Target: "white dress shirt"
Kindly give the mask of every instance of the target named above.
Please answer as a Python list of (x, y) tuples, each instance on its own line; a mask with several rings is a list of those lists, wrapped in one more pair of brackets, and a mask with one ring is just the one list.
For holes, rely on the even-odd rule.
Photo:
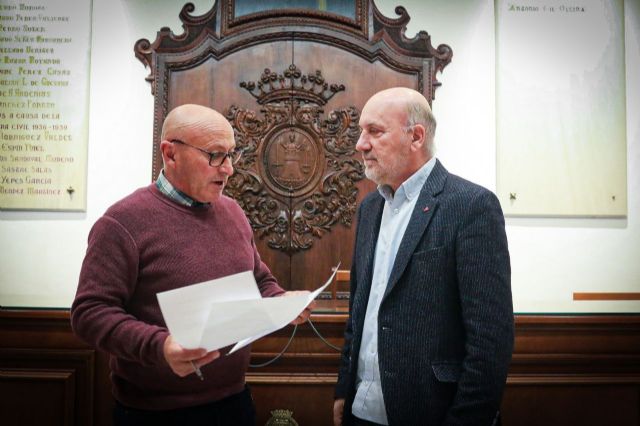
[(385, 199), (379, 234), (376, 246), (375, 257), (371, 287), (364, 324), (362, 340), (358, 360), (358, 366), (356, 382), (356, 394), (352, 407), (352, 413), (358, 418), (381, 424), (388, 425), (384, 400), (382, 392), (378, 356), (378, 313), (399, 247), (422, 188), (433, 168), (436, 161), (434, 157), (423, 166), (401, 185), (395, 193), (387, 186), (379, 186), (378, 190)]

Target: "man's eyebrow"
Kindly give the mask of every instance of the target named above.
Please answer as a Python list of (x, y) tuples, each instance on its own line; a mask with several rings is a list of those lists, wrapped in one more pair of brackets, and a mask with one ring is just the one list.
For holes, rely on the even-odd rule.
[(358, 126), (362, 129), (372, 129), (370, 128), (379, 129), (383, 129), (384, 127), (383, 125), (376, 122), (370, 122), (365, 124), (362, 126)]
[(205, 149), (211, 152), (222, 152), (222, 151), (226, 152), (234, 150), (237, 146), (235, 145), (229, 149), (227, 151), (224, 147), (224, 143), (222, 141), (218, 140), (214, 140), (209, 143), (205, 145)]

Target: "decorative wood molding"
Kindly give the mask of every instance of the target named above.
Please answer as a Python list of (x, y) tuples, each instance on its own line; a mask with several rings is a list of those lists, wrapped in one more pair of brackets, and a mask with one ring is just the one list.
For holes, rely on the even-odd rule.
[(147, 39), (139, 39), (134, 46), (134, 52), (136, 57), (142, 62), (145, 67), (150, 69), (150, 74), (144, 79), (151, 84), (152, 94), (156, 93), (155, 83), (157, 79), (157, 56), (157, 52), (170, 53), (189, 50), (199, 37), (203, 37), (210, 33), (215, 34), (217, 11), (215, 6), (209, 11), (203, 15), (199, 16), (190, 15), (195, 9), (194, 3), (186, 3), (183, 7), (179, 14), (179, 19), (182, 21), (183, 33), (178, 35), (174, 34), (169, 27), (163, 27), (157, 32), (156, 40), (152, 43)]
[(382, 40), (404, 54), (411, 56), (422, 56), (428, 58), (435, 58), (435, 68), (432, 73), (432, 78), (431, 83), (434, 88), (442, 85), (437, 79), (436, 72), (442, 72), (447, 65), (451, 62), (453, 55), (451, 47), (445, 44), (441, 44), (435, 49), (431, 42), (431, 36), (425, 31), (420, 31), (411, 39), (405, 37), (406, 27), (410, 20), (410, 16), (405, 8), (401, 6), (395, 7), (395, 13), (400, 16), (395, 19), (388, 18), (382, 14), (373, 2), (374, 30), (373, 41)]
[[(452, 60), (453, 52), (450, 46), (441, 43), (436, 49), (431, 43), (431, 37), (427, 32), (421, 31), (411, 39), (405, 37), (406, 27), (411, 18), (404, 7), (400, 6), (394, 9), (399, 18), (390, 18), (383, 15), (372, 1), (368, 3), (374, 18), (373, 25), (374, 33), (370, 36), (368, 31), (367, 19), (368, 13), (363, 0), (357, 0), (358, 17), (353, 26), (349, 24), (355, 22), (334, 14), (311, 10), (299, 9), (289, 9), (256, 13), (236, 20), (233, 16), (232, 7), (233, 0), (217, 1), (211, 10), (200, 16), (190, 15), (196, 9), (192, 3), (185, 4), (179, 14), (184, 33), (177, 35), (167, 27), (161, 27), (153, 44), (147, 39), (139, 39), (134, 46), (135, 56), (152, 72), (145, 78), (152, 86), (152, 93), (156, 95), (155, 86), (156, 76), (154, 72), (157, 65), (157, 55), (181, 53), (193, 49), (208, 38), (216, 41), (220, 48), (210, 52), (218, 59), (228, 54), (257, 43), (271, 42), (277, 40), (314, 40), (339, 45), (371, 60), (385, 58), (391, 64), (400, 64), (387, 57), (394, 51), (402, 55), (432, 60), (435, 64), (431, 80), (434, 87), (440, 86), (435, 73), (443, 70)], [(333, 37), (314, 30), (315, 27), (337, 32)], [(218, 29), (219, 15), (224, 17), (221, 24), (227, 31)], [(233, 39), (243, 36), (241, 42)], [(345, 30), (351, 34), (341, 35)], [(385, 44), (391, 49), (383, 49)], [(256, 35), (246, 37), (247, 33)], [(364, 47), (363, 41), (370, 46)], [(355, 26), (358, 30), (353, 32)], [(233, 31), (227, 30), (234, 27)]]
[[(76, 399), (75, 372), (71, 370), (58, 370), (54, 371), (26, 369), (10, 369), (0, 368), (0, 388), (3, 392), (0, 401), (0, 409), (3, 424), (12, 425), (22, 425), (28, 422), (37, 422), (41, 424), (50, 424), (52, 414), (57, 418), (54, 424), (70, 425), (77, 424), (74, 420), (74, 412), (77, 408), (75, 404)], [(45, 411), (36, 409), (37, 398), (62, 401), (61, 405)], [(87, 419), (79, 419), (81, 424), (89, 424)], [(23, 392), (16, 393), (18, 387)], [(53, 404), (47, 404), (50, 408)]]
[(576, 301), (635, 301), (640, 300), (640, 292), (573, 292), (573, 300)]
[(258, 81), (242, 82), (238, 85), (248, 91), (262, 107), (262, 118), (253, 111), (232, 105), (226, 116), (234, 128), (237, 146), (243, 149), (243, 155), (224, 192), (240, 203), (258, 237), (267, 239), (269, 247), (289, 253), (311, 248), (315, 238), (319, 239), (337, 223), (350, 227), (356, 208), (356, 182), (364, 178), (364, 168), (360, 162), (352, 158), (360, 131), (358, 125), (359, 113), (354, 106), (332, 110), (325, 119), (322, 108), (335, 94), (345, 90), (343, 84), (330, 84), (324, 80), (320, 69), (306, 76), (292, 63), (281, 75), (266, 69)]
[[(85, 350), (69, 349), (52, 349), (40, 346), (41, 347), (0, 347), (0, 367), (3, 371), (12, 370), (14, 375), (21, 375), (25, 378), (33, 376), (34, 380), (50, 380), (54, 377), (59, 378), (72, 382), (74, 392), (65, 392), (65, 398), (70, 397), (71, 401), (65, 401), (68, 407), (72, 407), (76, 421), (86, 425), (93, 419), (94, 401), (95, 351), (90, 349)], [(47, 340), (35, 341), (22, 343), (30, 345), (41, 345)], [(28, 322), (30, 327), (37, 330), (37, 325), (31, 318)], [(44, 329), (49, 328), (51, 324), (47, 324), (45, 319)], [(29, 340), (23, 333), (21, 337), (24, 340)], [(42, 317), (41, 311), (38, 317)], [(53, 318), (54, 322), (59, 318)], [(4, 344), (8, 343), (6, 339)]]
[(297, 374), (278, 374), (256, 373), (251, 372), (247, 374), (247, 382), (251, 385), (259, 384), (284, 385), (290, 386), (293, 385), (323, 385), (334, 386), (337, 382), (337, 374), (315, 374), (311, 375)]
[(400, 7), (396, 9), (399, 18), (386, 18), (370, 0), (356, 0), (354, 19), (323, 11), (303, 9), (289, 9), (260, 12), (240, 17), (234, 17), (234, 0), (222, 0), (215, 3), (211, 10), (200, 16), (191, 15), (195, 9), (192, 3), (187, 3), (178, 14), (183, 26), (182, 34), (176, 34), (166, 27), (161, 28), (153, 42), (142, 38), (135, 43), (134, 54), (150, 71), (145, 80), (150, 83), (155, 100), (152, 179), (156, 179), (161, 167), (161, 156), (158, 148), (162, 123), (170, 107), (170, 82), (172, 73), (196, 68), (208, 60), (220, 61), (232, 54), (254, 46), (282, 41), (291, 41), (295, 43), (314, 43), (337, 47), (360, 57), (371, 63), (380, 62), (399, 72), (416, 76), (418, 90), (424, 93), (430, 103), (435, 98), (435, 90), (439, 85), (436, 74), (443, 71), (452, 59), (452, 49), (443, 43), (434, 49), (429, 35), (422, 31), (412, 38), (405, 37), (406, 26), (410, 19), (406, 9)]
[(510, 375), (507, 381), (507, 386), (529, 386), (533, 385), (546, 386), (568, 386), (572, 387), (578, 385), (588, 386), (597, 385), (640, 385), (640, 375), (636, 374), (631, 376), (625, 375), (596, 375), (585, 373), (587, 374), (578, 374), (574, 375), (564, 374), (551, 375), (547, 374), (527, 375)]

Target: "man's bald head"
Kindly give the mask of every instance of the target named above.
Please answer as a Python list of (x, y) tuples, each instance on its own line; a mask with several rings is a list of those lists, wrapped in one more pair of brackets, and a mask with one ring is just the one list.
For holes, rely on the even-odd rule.
[(162, 131), (162, 140), (180, 139), (185, 138), (185, 133), (191, 133), (202, 134), (207, 133), (222, 134), (226, 135), (229, 134), (233, 135), (233, 130), (231, 126), (224, 116), (218, 112), (208, 107), (192, 104), (185, 104), (175, 108), (169, 112), (163, 124)]
[[(232, 157), (222, 156), (233, 151), (235, 147), (234, 132), (230, 124), (221, 113), (202, 105), (186, 104), (177, 107), (169, 112), (163, 124), (160, 146), (163, 162), (163, 174), (175, 188), (197, 201), (204, 202), (214, 202), (221, 196), (228, 179), (233, 173)], [(222, 163), (211, 165), (214, 155), (218, 158), (222, 158)]]
[(406, 127), (409, 128), (417, 124), (424, 126), (426, 133), (426, 138), (425, 149), (431, 158), (435, 153), (435, 148), (434, 141), (436, 126), (436, 122), (427, 99), (419, 92), (413, 89), (402, 87), (395, 87), (393, 88), (385, 89), (373, 95), (367, 103), (374, 102), (381, 102), (405, 108), (407, 115)]

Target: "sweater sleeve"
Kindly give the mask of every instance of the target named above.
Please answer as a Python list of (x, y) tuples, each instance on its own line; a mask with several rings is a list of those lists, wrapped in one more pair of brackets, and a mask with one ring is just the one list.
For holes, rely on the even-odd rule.
[(119, 222), (108, 216), (103, 216), (94, 225), (89, 235), (87, 252), (82, 265), (76, 296), (71, 308), (71, 324), (74, 331), (80, 338), (97, 348), (122, 359), (136, 362), (146, 366), (164, 362), (163, 344), (169, 334), (166, 328), (144, 323), (126, 311), (126, 307), (136, 287), (139, 262), (138, 248), (130, 234)]
[(285, 290), (280, 287), (266, 264), (261, 259), (253, 238), (251, 238), (251, 243), (254, 259), (254, 276), (262, 297), (271, 297), (278, 296), (285, 293)]

